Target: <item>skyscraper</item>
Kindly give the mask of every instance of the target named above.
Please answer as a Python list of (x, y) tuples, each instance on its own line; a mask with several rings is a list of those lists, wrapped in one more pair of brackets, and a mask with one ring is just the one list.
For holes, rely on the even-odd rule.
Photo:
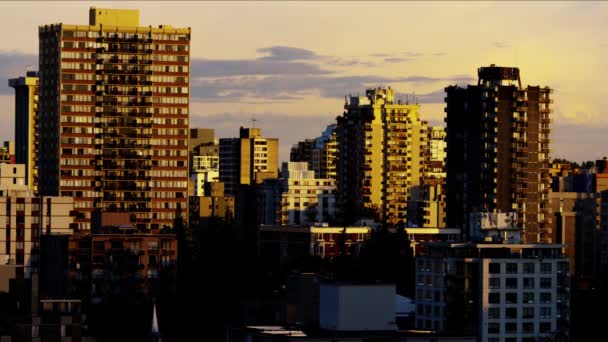
[(225, 184), (225, 193), (232, 196), (236, 195), (239, 185), (249, 185), (258, 184), (267, 178), (278, 178), (278, 138), (266, 138), (262, 137), (261, 128), (246, 128), (240, 127), (239, 138), (222, 138), (219, 143), (220, 147), (220, 159), (219, 172), (220, 181)]
[(427, 123), (420, 120), (419, 113), (420, 106), (416, 104), (405, 104), (400, 101), (395, 102), (394, 90), (390, 88), (367, 89), (366, 96), (351, 96), (345, 105), (345, 113), (338, 118), (336, 131), (338, 144), (337, 181), (339, 200), (343, 210), (348, 213), (365, 212), (364, 208), (376, 211), (383, 215), (382, 219), (390, 224), (406, 223), (420, 220), (422, 213), (419, 204), (423, 194), (422, 187), (423, 169), (428, 159), (427, 136)]
[(138, 229), (155, 229), (171, 225), (178, 208), (185, 209), (187, 205), (188, 163), (189, 69), (190, 29), (163, 25), (156, 27), (139, 25), (139, 11), (90, 8), (89, 25), (52, 24), (39, 27), (40, 49), (40, 137), (39, 190), (44, 195), (74, 196), (76, 210), (80, 213), (77, 220), (80, 229), (90, 229), (91, 213), (96, 210), (111, 212), (129, 212)]
[(38, 87), (39, 85), (38, 72), (34, 71), (27, 71), (26, 76), (13, 79), (9, 79), (9, 86), (15, 88), (15, 163), (21, 164), (25, 164), (25, 180), (30, 189), (37, 192), (37, 168), (36, 164), (38, 148)]
[(478, 84), (466, 87), (450, 86), (446, 88), (447, 156), (447, 223), (449, 227), (463, 228), (467, 226), (468, 214), (472, 212), (516, 212), (516, 226), (523, 229), (523, 240), (528, 243), (551, 242), (551, 221), (548, 211), (548, 193), (550, 188), (549, 159), (550, 107), (552, 90), (548, 87), (530, 86), (522, 88), (518, 68), (491, 66), (478, 69)]

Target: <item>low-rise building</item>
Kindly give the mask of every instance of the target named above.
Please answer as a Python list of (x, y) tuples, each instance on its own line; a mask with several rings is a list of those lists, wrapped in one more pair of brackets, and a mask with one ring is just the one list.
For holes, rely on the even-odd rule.
[(25, 168), (23, 164), (0, 164), (0, 264), (24, 266), (16, 268), (18, 277), (30, 278), (32, 272), (38, 272), (40, 264), (40, 244), (42, 235), (71, 234), (75, 228), (74, 221), (74, 199), (70, 197), (35, 196), (25, 183)]
[(124, 213), (96, 213), (93, 221), (94, 228), (92, 233), (78, 233), (71, 236), (69, 240), (68, 253), (68, 295), (89, 300), (93, 304), (101, 303), (106, 297), (118, 293), (129, 293), (134, 301), (138, 298), (145, 298), (149, 299), (156, 294), (161, 283), (161, 278), (168, 279), (165, 283), (170, 285), (170, 290), (174, 291), (175, 282), (169, 280), (174, 279), (178, 252), (177, 241), (174, 234), (156, 233), (143, 233), (136, 230), (128, 214)]
[(318, 226), (265, 226), (263, 225), (258, 227), (258, 241), (260, 254), (267, 260), (284, 264), (290, 259), (308, 256), (318, 256), (322, 258), (331, 258), (337, 256), (341, 252), (340, 239), (344, 240), (344, 252), (348, 254), (355, 248), (369, 237), (371, 231), (371, 227), (332, 227), (320, 225)]
[(410, 245), (413, 251), (414, 255), (417, 255), (425, 252), (426, 248), (425, 243), (432, 242), (457, 242), (461, 241), (461, 230), (456, 228), (430, 228), (408, 227), (405, 229), (410, 241)]

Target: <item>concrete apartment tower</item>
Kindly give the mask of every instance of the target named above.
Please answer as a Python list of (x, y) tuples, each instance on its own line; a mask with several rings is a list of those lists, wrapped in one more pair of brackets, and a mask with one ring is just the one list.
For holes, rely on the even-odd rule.
[(290, 154), (290, 161), (295, 162), (308, 162), (310, 168), (314, 171), (317, 178), (327, 178), (336, 179), (336, 161), (337, 151), (336, 128), (336, 124), (329, 124), (320, 136), (314, 139), (306, 139), (293, 145)]
[(423, 211), (419, 206), (423, 195), (422, 185), (424, 167), (428, 159), (427, 132), (427, 123), (419, 118), (419, 105), (404, 103), (395, 100), (394, 89), (388, 88), (367, 89), (365, 96), (352, 96), (345, 102), (345, 113), (338, 118), (336, 130), (338, 146), (337, 167), (337, 183), (340, 205), (345, 214), (364, 213), (365, 209), (377, 210), (383, 215), (382, 220), (389, 224), (395, 224), (422, 221)]
[(551, 219), (548, 213), (548, 196), (550, 188), (549, 161), (549, 148), (551, 89), (547, 87), (531, 86), (522, 89), (518, 68), (491, 66), (478, 69), (478, 84), (465, 87), (452, 86), (446, 87), (447, 159), (447, 226), (461, 228), (468, 224), (468, 214), (472, 212), (504, 213), (516, 212), (516, 226), (523, 229), (523, 240), (527, 243), (551, 243)]
[(38, 89), (39, 85), (38, 72), (34, 71), (27, 71), (26, 76), (12, 79), (9, 79), (9, 86), (15, 88), (15, 163), (25, 165), (25, 181), (29, 188), (37, 193), (37, 166), (36, 166), (38, 155), (38, 128), (39, 124), (38, 115)]
[(247, 185), (260, 184), (266, 178), (278, 178), (278, 138), (264, 138), (260, 128), (246, 128), (240, 127), (239, 138), (224, 138), (219, 141), (220, 149), (219, 153), (220, 157), (219, 174), (220, 181), (224, 183), (225, 187), (225, 195), (236, 196), (239, 185)]
[(39, 27), (40, 57), (40, 143), (39, 184), (40, 194), (55, 196), (74, 196), (76, 210), (80, 213), (76, 220), (80, 229), (90, 229), (92, 211), (99, 210), (107, 212), (129, 212), (133, 223), (141, 230), (156, 229), (171, 225), (178, 209), (186, 210), (188, 183), (189, 74), (190, 28), (139, 26), (139, 11), (90, 8), (89, 25), (52, 24)]

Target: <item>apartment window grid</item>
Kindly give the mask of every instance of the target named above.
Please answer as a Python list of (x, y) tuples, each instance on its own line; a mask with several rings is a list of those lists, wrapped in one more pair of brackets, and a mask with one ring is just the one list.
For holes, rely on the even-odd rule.
[(443, 261), (439, 259), (429, 258), (418, 258), (416, 266), (416, 300), (417, 304), (416, 311), (416, 327), (420, 329), (425, 329), (441, 331), (444, 328), (446, 299), (445, 296), (445, 287), (443, 281), (445, 277)]
[(505, 341), (513, 339), (517, 341), (526, 341), (541, 335), (548, 335), (555, 326), (555, 305), (551, 300), (555, 297), (556, 285), (555, 275), (551, 272), (558, 269), (558, 261), (534, 261), (510, 260), (492, 260), (488, 262), (484, 276), (487, 308), (484, 313), (484, 318), (486, 323), (483, 327), (487, 341)]

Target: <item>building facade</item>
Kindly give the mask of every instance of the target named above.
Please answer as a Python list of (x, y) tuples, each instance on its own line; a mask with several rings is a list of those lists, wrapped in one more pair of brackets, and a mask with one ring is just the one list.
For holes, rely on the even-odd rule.
[(25, 165), (25, 177), (26, 183), (33, 191), (37, 192), (37, 185), (38, 177), (37, 173), (38, 145), (39, 124), (38, 115), (38, 91), (39, 83), (38, 72), (34, 71), (28, 71), (24, 77), (9, 79), (9, 86), (15, 88), (15, 163)]
[(239, 185), (248, 185), (259, 184), (266, 178), (278, 178), (278, 138), (263, 138), (260, 128), (246, 128), (240, 127), (239, 138), (224, 138), (219, 140), (220, 148), (220, 163), (219, 167), (220, 177), (220, 181), (225, 184), (225, 194), (233, 196), (237, 194)]
[(77, 221), (79, 230), (91, 229), (91, 213), (97, 209), (110, 212), (131, 212), (139, 230), (158, 229), (172, 224), (177, 209), (187, 207), (188, 170), (189, 80), (190, 28), (139, 26), (139, 10), (116, 10), (91, 8), (89, 25), (52, 24), (39, 27), (40, 55), (40, 82), (39, 87), (40, 109), (40, 154), (39, 171), (41, 175), (39, 190), (44, 195), (74, 197), (75, 207), (81, 214)]
[(558, 337), (568, 340), (570, 315), (569, 266), (568, 258), (562, 256), (562, 245), (550, 244), (430, 244), (426, 255), (416, 258), (416, 328), (433, 330), (439, 333), (459, 332), (477, 334), (482, 342), (511, 341), (531, 342), (544, 338), (556, 341)]
[(326, 222), (333, 221), (336, 215), (335, 180), (331, 179), (321, 179), (315, 178), (315, 171), (309, 170), (307, 162), (288, 162), (282, 164), (282, 179), (267, 179), (258, 188), (258, 203), (259, 209), (258, 219), (260, 224), (301, 225), (311, 225), (318, 222)]
[(200, 196), (189, 196), (189, 223), (190, 227), (196, 227), (200, 224), (211, 218), (220, 218), (227, 221), (233, 219), (235, 214), (235, 205), (234, 196), (225, 196), (224, 185), (222, 182), (209, 182), (204, 185), (204, 191)]
[(290, 161), (295, 162), (308, 162), (309, 166), (315, 173), (315, 178), (327, 178), (336, 179), (336, 163), (337, 151), (336, 128), (335, 123), (327, 126), (323, 134), (315, 139), (307, 139), (298, 143), (292, 147), (290, 155)]
[(469, 212), (517, 212), (517, 226), (523, 228), (524, 241), (531, 243), (551, 243), (551, 218), (548, 212), (548, 194), (550, 190), (549, 159), (551, 96), (552, 90), (547, 87), (530, 86), (522, 88), (518, 68), (499, 67), (493, 65), (478, 69), (478, 84), (465, 87), (451, 86), (446, 88), (447, 158), (447, 226), (465, 228)]
[(260, 254), (269, 265), (276, 264), (285, 264), (290, 260), (301, 258), (308, 256), (316, 256), (329, 259), (337, 256), (341, 253), (340, 241), (342, 234), (344, 237), (344, 253), (349, 254), (361, 244), (368, 239), (372, 228), (364, 226), (332, 227), (327, 225), (307, 226), (283, 226), (261, 225), (258, 228), (258, 246)]
[(16, 159), (15, 156), (15, 142), (13, 141), (5, 141), (2, 147), (0, 147), (0, 163), (5, 163), (14, 164)]
[(74, 227), (74, 202), (72, 198), (66, 197), (35, 196), (34, 192), (25, 185), (25, 166), (21, 164), (0, 164), (0, 264), (20, 266), (16, 268), (18, 277), (29, 279), (34, 272), (40, 272), (40, 253), (42, 236), (55, 235), (67, 235), (72, 234)]
[(343, 211), (351, 215), (371, 210), (383, 215), (382, 220), (390, 224), (406, 223), (419, 220), (421, 208), (420, 203), (423, 197), (422, 183), (424, 167), (428, 160), (427, 123), (419, 118), (419, 105), (402, 103), (394, 98), (394, 90), (390, 88), (367, 89), (366, 96), (349, 97), (345, 105), (345, 113), (338, 118), (336, 130), (338, 148), (337, 167), (337, 183), (340, 205)]

